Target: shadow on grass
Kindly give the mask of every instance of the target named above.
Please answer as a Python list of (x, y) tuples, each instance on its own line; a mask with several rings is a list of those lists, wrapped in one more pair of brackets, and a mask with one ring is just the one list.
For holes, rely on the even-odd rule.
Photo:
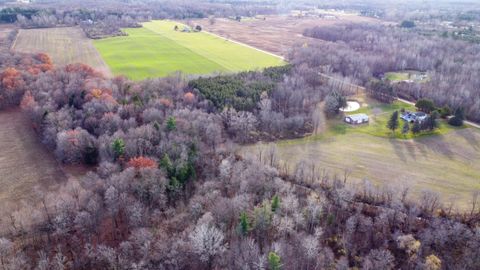
[(456, 131), (456, 135), (463, 137), (469, 144), (471, 146), (476, 150), (480, 150), (480, 139), (479, 132), (474, 132), (477, 130), (466, 129), (465, 130), (461, 130), (457, 132)]
[(449, 159), (454, 159), (454, 152), (452, 151), (450, 143), (449, 144), (447, 139), (446, 141), (444, 135), (437, 135), (439, 136), (426, 137), (416, 140), (417, 145), (423, 148), (426, 153), (426, 149), (427, 149), (433, 152), (446, 157)]
[(404, 143), (400, 141), (393, 137), (392, 137), (387, 141), (389, 141), (393, 148), (395, 153), (400, 160), (404, 163), (408, 162), (407, 161), (407, 157), (404, 152)]
[[(391, 135), (388, 139), (392, 146), (396, 155), (400, 159), (404, 162), (407, 162), (409, 159), (416, 160), (419, 154), (425, 158), (429, 158), (429, 153), (435, 153), (439, 155), (447, 157), (449, 159), (454, 159), (455, 155), (451, 148), (451, 144), (446, 140), (444, 135), (436, 134), (430, 134), (427, 136), (422, 136), (411, 139), (406, 139), (404, 138), (400, 139), (396, 136)], [(473, 141), (476, 138), (472, 138)]]

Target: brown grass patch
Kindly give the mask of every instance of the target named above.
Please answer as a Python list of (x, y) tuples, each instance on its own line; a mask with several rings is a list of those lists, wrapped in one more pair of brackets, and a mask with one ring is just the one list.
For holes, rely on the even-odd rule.
[(335, 14), (338, 19), (327, 19), (315, 17), (307, 17), (299, 18), (283, 15), (260, 16), (266, 20), (260, 19), (253, 19), (239, 22), (229, 19), (217, 19), (212, 26), (207, 19), (195, 20), (191, 23), (202, 25), (205, 30), (236, 41), (242, 42), (260, 49), (280, 55), (285, 56), (289, 49), (296, 44), (303, 44), (317, 41), (314, 39), (303, 36), (304, 30), (315, 26), (328, 26), (341, 23), (358, 23), (363, 22), (380, 23), (380, 21), (375, 19), (366, 17), (349, 14)]
[(41, 198), (41, 194), (46, 191), (54, 191), (58, 188), (59, 184), (65, 182), (66, 177), (52, 154), (38, 139), (37, 135), (31, 127), (29, 119), (24, 115), (20, 109), (11, 109), (0, 111), (0, 177), (1, 181), (0, 196), (0, 202), (2, 205), (0, 212), (2, 223), (6, 222), (13, 211), (19, 209), (22, 201), (28, 204), (36, 205)]
[[(325, 169), (331, 176), (336, 175), (341, 177), (346, 169), (351, 172), (348, 183), (359, 189), (363, 179), (368, 179), (374, 184), (379, 186), (386, 185), (397, 189), (403, 186), (411, 187), (412, 198), (418, 197), (422, 190), (432, 190), (442, 195), (443, 202), (448, 203), (453, 201), (458, 208), (464, 210), (470, 206), (472, 192), (480, 189), (480, 132), (472, 128), (468, 128), (449, 132), (443, 135), (424, 137), (413, 140), (402, 140), (383, 138), (362, 134), (351, 133), (322, 139), (315, 139), (309, 138), (287, 141), (282, 141), (277, 144), (279, 160), (287, 164), (292, 173), (295, 165), (302, 161), (315, 164), (321, 170)], [(261, 149), (265, 149), (266, 145), (254, 145), (243, 148), (242, 153), (257, 154)]]
[(7, 42), (8, 38), (11, 32), (15, 30), (15, 26), (10, 24), (0, 24), (0, 51), (8, 51), (9, 49), (9, 42)]
[(82, 63), (90, 66), (110, 77), (112, 73), (94, 46), (92, 40), (87, 38), (83, 31), (77, 27), (64, 27), (60, 28), (36, 29), (21, 29), (18, 34), (16, 41), (13, 46), (13, 50), (26, 53), (47, 53), (53, 60), (54, 64), (62, 66), (73, 63)]

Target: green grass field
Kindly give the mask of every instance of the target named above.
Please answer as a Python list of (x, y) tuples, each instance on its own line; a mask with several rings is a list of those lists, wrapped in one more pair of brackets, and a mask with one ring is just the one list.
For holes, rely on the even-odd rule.
[[(402, 139), (410, 139), (434, 135), (441, 135), (458, 129), (462, 129), (466, 127), (454, 127), (448, 124), (446, 120), (440, 119), (438, 121), (439, 127), (432, 131), (425, 131), (415, 135), (410, 132), (405, 135), (401, 133), (402, 128), (405, 122), (399, 118), (399, 128), (393, 133), (387, 127), (387, 123), (391, 115), (394, 111), (400, 111), (402, 108), (408, 111), (416, 112), (416, 108), (412, 105), (404, 103), (400, 101), (395, 101), (391, 104), (386, 104), (374, 101), (369, 99), (366, 103), (361, 97), (359, 101), (363, 106), (357, 111), (351, 113), (347, 113), (347, 115), (351, 114), (364, 113), (370, 116), (370, 121), (368, 124), (356, 125), (352, 125), (348, 124), (343, 121), (343, 116), (338, 116), (337, 118), (333, 119), (328, 122), (329, 130), (321, 136), (326, 136), (353, 133), (362, 133), (378, 137)], [(412, 127), (412, 124), (410, 124), (410, 131)]]
[(94, 41), (95, 45), (115, 75), (125, 75), (132, 79), (138, 80), (146, 78), (166, 76), (177, 71), (181, 71), (186, 74), (202, 75), (217, 72), (234, 72), (261, 69), (266, 67), (284, 65), (284, 61), (274, 56), (203, 32), (187, 33), (173, 30), (176, 24), (181, 30), (184, 25), (171, 21), (151, 21), (143, 24), (143, 28), (124, 29), (128, 36), (110, 38)]
[(389, 81), (393, 83), (395, 83), (403, 81), (411, 80), (415, 82), (421, 83), (425, 83), (429, 81), (428, 75), (426, 78), (419, 78), (419, 76), (423, 73), (418, 71), (412, 70), (405, 70), (407, 71), (397, 72), (389, 72), (385, 73), (385, 78)]
[(386, 79), (392, 82), (395, 82), (407, 80), (409, 79), (409, 74), (406, 72), (389, 72), (385, 74)]

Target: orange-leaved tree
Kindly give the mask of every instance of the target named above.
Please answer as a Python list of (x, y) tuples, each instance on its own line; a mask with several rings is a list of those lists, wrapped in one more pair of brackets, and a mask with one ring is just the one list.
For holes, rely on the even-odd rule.
[(133, 167), (137, 169), (146, 168), (155, 168), (157, 167), (157, 163), (156, 161), (152, 159), (147, 157), (139, 156), (140, 157), (135, 157), (129, 160), (127, 164), (128, 167)]
[(0, 80), (1, 84), (5, 89), (10, 90), (16, 90), (20, 86), (24, 84), (24, 82), (21, 75), (21, 72), (16, 69), (12, 67), (10, 67), (5, 69), (1, 74), (0, 72)]
[(184, 102), (189, 103), (193, 103), (195, 100), (195, 95), (193, 94), (194, 93), (188, 92), (184, 94), (183, 98)]

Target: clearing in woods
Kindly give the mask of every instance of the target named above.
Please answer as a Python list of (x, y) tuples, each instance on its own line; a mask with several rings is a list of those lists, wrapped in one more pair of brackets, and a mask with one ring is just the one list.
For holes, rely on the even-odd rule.
[(60, 28), (34, 29), (20, 29), (16, 39), (13, 45), (13, 50), (26, 53), (47, 53), (52, 59), (55, 64), (61, 66), (74, 63), (81, 63), (89, 65), (107, 76), (111, 76), (110, 70), (94, 46), (92, 40), (87, 38), (82, 30), (77, 27), (64, 27)]
[[(282, 65), (286, 63), (279, 58), (252, 48), (232, 42), (204, 32), (182, 32), (184, 25), (171, 21), (152, 21), (143, 24), (142, 28), (123, 29), (129, 36), (108, 38), (94, 41), (95, 45), (109, 65), (115, 75), (125, 75), (132, 79), (140, 79), (166, 76), (177, 71), (181, 71), (186, 74), (200, 75), (218, 72), (234, 72), (260, 69), (273, 66)], [(173, 30), (177, 24), (179, 31)]]
[[(320, 170), (324, 169), (331, 175), (335, 174), (341, 177), (346, 169), (350, 172), (349, 183), (356, 186), (360, 185), (363, 179), (367, 179), (376, 185), (383, 185), (394, 187), (409, 186), (414, 197), (418, 197), (422, 190), (432, 190), (440, 194), (443, 202), (448, 203), (452, 200), (459, 209), (464, 210), (470, 206), (472, 191), (480, 189), (480, 132), (474, 128), (464, 128), (433, 136), (424, 136), (419, 138), (406, 140), (376, 136), (361, 132), (348, 132), (341, 134), (322, 136), (314, 136), (301, 139), (276, 142), (279, 160), (293, 172), (295, 165), (302, 161), (315, 165)], [(255, 155), (268, 149), (267, 144), (255, 144), (244, 148), (241, 152)]]
[[(401, 131), (404, 121), (400, 120), (400, 127), (394, 134), (386, 127), (388, 119), (393, 112), (403, 109), (410, 111), (416, 111), (414, 106), (397, 100), (391, 104), (385, 104), (368, 98), (363, 94), (348, 97), (360, 103), (361, 107), (357, 111), (345, 114), (365, 113), (370, 116), (369, 124), (352, 125), (344, 123), (342, 114), (325, 122), (327, 127), (323, 133), (299, 139), (279, 141), (275, 143), (280, 163), (284, 165), (293, 173), (295, 165), (303, 161), (309, 164), (314, 164), (317, 169), (326, 171), (331, 175), (335, 174), (341, 177), (346, 170), (351, 172), (349, 179), (351, 185), (360, 186), (364, 178), (370, 180), (373, 184), (394, 187), (409, 186), (414, 197), (418, 197), (423, 190), (432, 190), (440, 194), (443, 202), (448, 203), (451, 199), (459, 209), (464, 210), (468, 208), (472, 197), (472, 191), (480, 189), (480, 130), (466, 126), (457, 128), (450, 126), (442, 119), (438, 119), (439, 127), (433, 131), (426, 131), (414, 136), (410, 133), (403, 135)], [(257, 155), (261, 152), (265, 153), (270, 146), (265, 144), (257, 144), (244, 147), (241, 151), (244, 155)]]
[(0, 212), (0, 223), (4, 224), (8, 219), (10, 213), (21, 205), (21, 201), (31, 204), (38, 203), (40, 197), (36, 190), (53, 190), (59, 186), (66, 178), (66, 176), (53, 156), (51, 152), (44, 147), (31, 127), (30, 121), (19, 108), (14, 109), (9, 109), (0, 111), (0, 172), (1, 178), (0, 201), (2, 206)]

